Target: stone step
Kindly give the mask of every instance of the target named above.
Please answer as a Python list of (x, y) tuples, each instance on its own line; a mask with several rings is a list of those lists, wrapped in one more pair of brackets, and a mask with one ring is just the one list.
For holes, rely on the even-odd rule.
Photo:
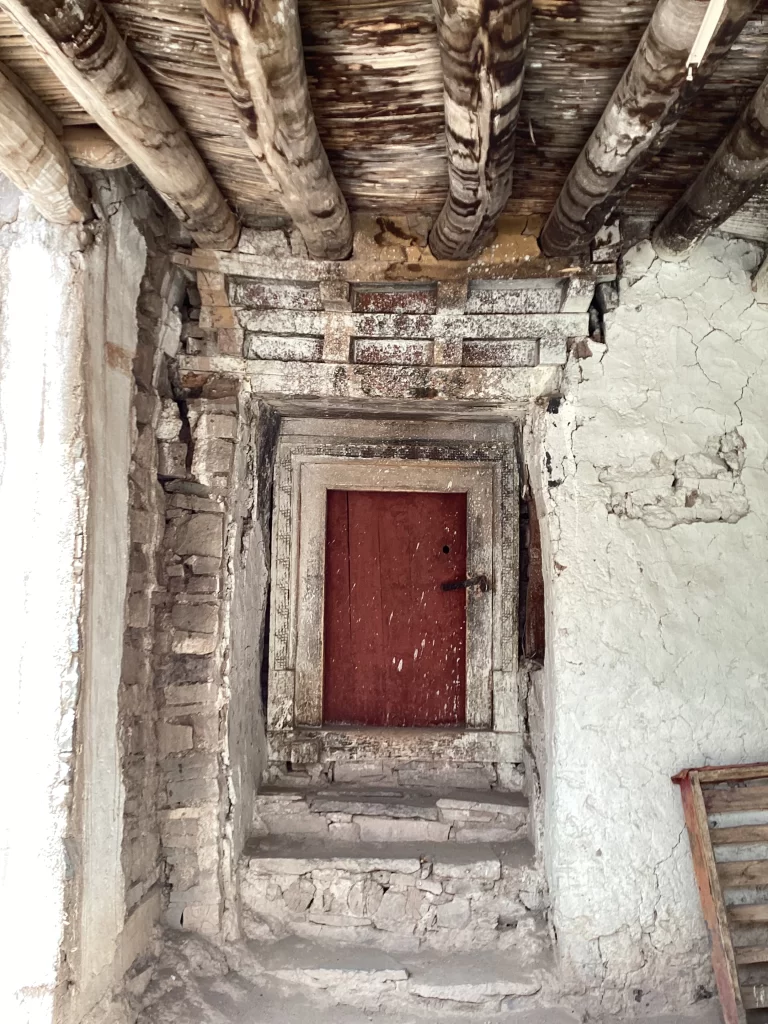
[(331, 945), (318, 941), (292, 937), (265, 945), (253, 944), (252, 952), (260, 971), (290, 984), (302, 986), (325, 994), (336, 1003), (372, 1010), (410, 1009), (417, 1012), (439, 1007), (447, 1011), (478, 1010), (498, 1012), (504, 1009), (524, 1010), (535, 1006), (547, 989), (552, 965), (549, 953), (538, 948), (517, 955), (494, 951), (449, 953), (430, 951), (417, 952), (398, 950), (392, 953), (364, 947)]
[(240, 867), (240, 888), (243, 923), (247, 938), (267, 940), (290, 935), (366, 945), (378, 948), (459, 950), (514, 945), (518, 937), (535, 927), (536, 918), (546, 907), (546, 888), (527, 839), (505, 844), (438, 842), (341, 842), (320, 837), (304, 838), (269, 836), (248, 841)]
[(257, 795), (254, 824), (255, 835), (314, 835), (344, 841), (383, 842), (435, 842), (454, 841), (463, 843), (510, 842), (525, 836), (528, 828), (528, 802), (520, 792), (455, 790), (446, 792), (404, 789), (367, 789), (355, 786), (334, 785), (314, 790), (301, 789), (265, 788)]

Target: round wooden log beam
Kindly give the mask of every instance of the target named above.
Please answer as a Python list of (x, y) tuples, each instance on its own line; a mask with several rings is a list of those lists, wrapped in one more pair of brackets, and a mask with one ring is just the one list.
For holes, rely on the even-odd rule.
[(63, 4), (55, 0), (3, 0), (3, 5), (70, 93), (127, 155), (157, 191), (201, 247), (230, 249), (237, 243), (239, 225), (185, 131), (141, 71), (98, 0), (68, 0)]
[(434, 0), (444, 81), (445, 126), (450, 191), (429, 236), (429, 247), (437, 259), (467, 260), (477, 255), (488, 241), (511, 193), (515, 134), (523, 86), (526, 49), (532, 0)]
[(106, 170), (115, 170), (129, 165), (133, 162), (122, 149), (101, 129), (95, 126), (77, 125), (63, 128), (61, 139), (62, 145), (74, 163), (87, 168)]
[(316, 127), (308, 87), (296, 0), (261, 0), (257, 5), (247, 0), (202, 0), (218, 60), (248, 144), (265, 177), (301, 233), (312, 257), (336, 261), (348, 257), (352, 248), (352, 228), (348, 207), (334, 176)]
[(739, 209), (768, 179), (768, 78), (766, 78), (744, 110), (707, 165), (665, 217), (654, 233), (653, 244), (658, 255), (665, 260), (676, 261), (684, 259), (705, 237)]
[(43, 217), (56, 224), (67, 225), (84, 221), (93, 215), (86, 187), (52, 128), (6, 75), (0, 69), (0, 170), (22, 191), (27, 194)]
[(541, 249), (549, 256), (564, 255), (585, 248), (608, 219), (633, 182), (640, 168), (640, 160), (651, 149), (658, 151), (676, 125), (682, 113), (710, 76), (719, 61), (728, 51), (756, 5), (756, 0), (729, 0), (702, 63), (688, 72), (688, 60), (708, 6), (708, 0), (659, 0), (649, 25), (601, 118), (573, 167), (540, 236)]

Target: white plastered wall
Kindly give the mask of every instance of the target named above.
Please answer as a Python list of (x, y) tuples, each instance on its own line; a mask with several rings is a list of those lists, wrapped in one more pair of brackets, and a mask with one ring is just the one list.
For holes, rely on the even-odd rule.
[(768, 760), (768, 309), (757, 304), (749, 282), (762, 254), (752, 243), (713, 237), (685, 265), (661, 264), (646, 242), (625, 260), (620, 309), (605, 317), (605, 346), (590, 343), (592, 357), (569, 363), (560, 409), (540, 410), (527, 436), (529, 468), (540, 507), (548, 608), (546, 665), (537, 682), (544, 711), (540, 729), (545, 737), (545, 850), (559, 954), (571, 990), (586, 995), (591, 1008), (639, 1012), (684, 1006), (713, 989), (705, 930), (696, 891), (678, 791), (669, 776), (686, 766)]
[(121, 864), (123, 798), (117, 699), (123, 639), (128, 540), (127, 482), (131, 453), (132, 359), (136, 343), (135, 305), (144, 265), (144, 244), (126, 209), (117, 208), (94, 242), (77, 230), (48, 226), (4, 180), (0, 184), (0, 521), (5, 544), (3, 564), (3, 711), (0, 722), (0, 912), (6, 933), (0, 975), (0, 1019), (28, 1024), (79, 1021), (119, 981), (124, 970), (147, 943), (153, 920), (134, 921), (125, 929), (124, 879)]

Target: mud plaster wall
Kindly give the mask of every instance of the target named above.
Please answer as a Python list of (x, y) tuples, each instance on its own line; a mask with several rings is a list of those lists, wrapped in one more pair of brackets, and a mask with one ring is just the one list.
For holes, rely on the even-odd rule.
[(13, 939), (5, 944), (0, 989), (0, 1017), (5, 1020), (52, 1020), (63, 928), (67, 867), (64, 840), (68, 829), (75, 707), (83, 673), (81, 636), (84, 595), (84, 548), (87, 508), (86, 466), (82, 432), (85, 409), (80, 367), (86, 342), (82, 316), (83, 258), (77, 233), (47, 226), (5, 181), (0, 196), (0, 523), (9, 543), (4, 561), (3, 668), (4, 712), (0, 726), (0, 762), (3, 780), (19, 780), (19, 785), (4, 785), (0, 791), (0, 909), (3, 921), (14, 921)]
[(141, 377), (152, 379), (164, 304), (158, 297), (163, 273), (148, 231), (152, 207), (147, 195), (125, 174), (92, 182), (98, 217), (83, 231), (47, 226), (18, 194), (4, 186), (0, 206), (0, 519), (10, 540), (3, 579), (9, 596), (3, 659), (11, 687), (3, 720), (2, 751), (4, 778), (24, 777), (24, 785), (3, 787), (2, 821), (8, 825), (0, 841), (0, 904), (3, 920), (14, 921), (14, 940), (4, 952), (8, 988), (0, 984), (0, 1017), (38, 1022), (124, 1021), (125, 1004), (112, 1004), (112, 992), (136, 958), (147, 951), (159, 913), (158, 838), (152, 794), (155, 770), (152, 680), (147, 673), (140, 688), (129, 649), (149, 615), (151, 558), (138, 565), (128, 540), (152, 546), (151, 514), (140, 507), (156, 485), (156, 468), (146, 464), (142, 480), (142, 425), (153, 417), (153, 401), (141, 403)]
[(619, 309), (605, 317), (605, 346), (590, 341), (591, 358), (569, 362), (560, 410), (540, 413), (528, 433), (529, 466), (543, 517), (543, 549), (548, 605), (546, 665), (536, 681), (546, 753), (544, 774), (546, 857), (559, 950), (566, 980), (608, 1008), (680, 1007), (714, 989), (678, 790), (669, 781), (674, 771), (693, 764), (766, 761), (768, 633), (764, 627), (768, 584), (768, 427), (768, 307), (756, 305), (749, 281), (762, 253), (750, 243), (713, 237), (685, 265), (662, 264), (645, 243), (626, 258)]

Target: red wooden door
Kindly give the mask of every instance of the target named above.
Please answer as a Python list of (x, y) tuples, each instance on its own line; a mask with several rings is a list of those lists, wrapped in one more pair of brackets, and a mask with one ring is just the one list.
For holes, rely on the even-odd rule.
[(440, 584), (466, 578), (466, 494), (344, 491), (329, 491), (327, 513), (323, 704), (323, 718), (325, 723), (382, 726), (444, 726), (465, 723), (465, 666), (466, 590), (443, 591)]

